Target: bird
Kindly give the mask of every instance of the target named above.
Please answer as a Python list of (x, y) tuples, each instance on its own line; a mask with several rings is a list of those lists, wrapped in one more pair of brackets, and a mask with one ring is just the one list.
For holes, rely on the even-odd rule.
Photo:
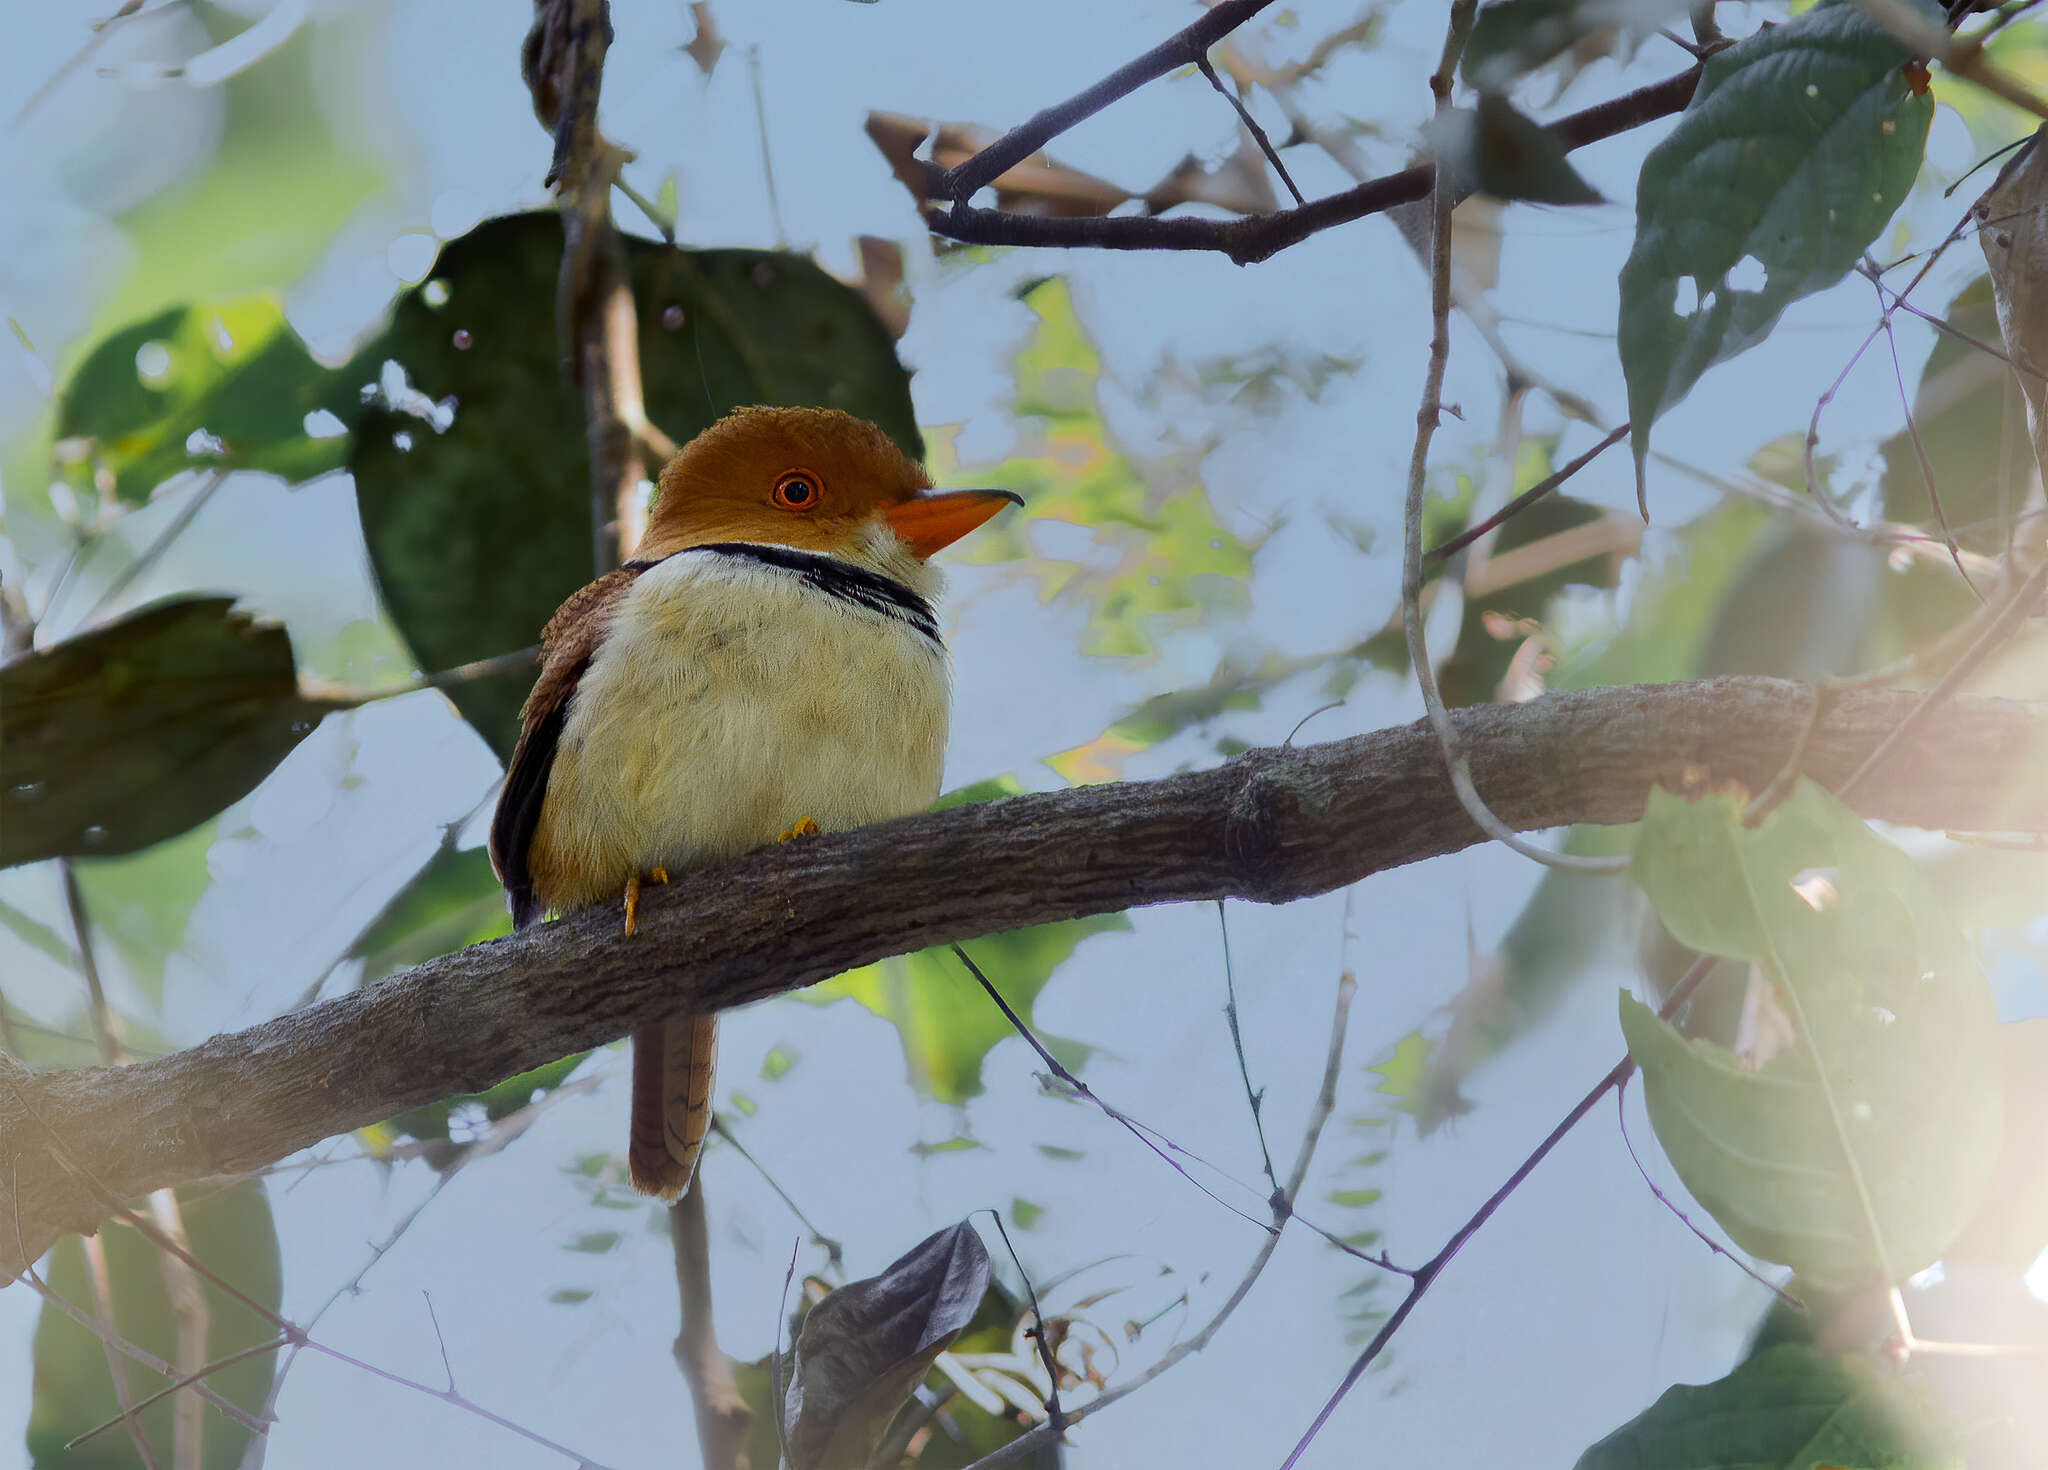
[[(935, 491), (924, 468), (870, 421), (833, 409), (756, 405), (727, 413), (674, 454), (661, 470), (645, 533), (629, 560), (570, 595), (543, 630), (541, 663), (492, 821), (488, 850), (516, 925), (617, 901), (630, 937), (643, 885), (778, 840), (864, 825), (925, 810), (938, 795), (949, 720), (950, 667), (935, 609), (942, 577), (929, 558), (1022, 498), (997, 488)], [(634, 1030), (627, 1172), (638, 1191), (672, 1202), (689, 1188), (708, 1125), (717, 1031), (715, 1014), (681, 1014)]]

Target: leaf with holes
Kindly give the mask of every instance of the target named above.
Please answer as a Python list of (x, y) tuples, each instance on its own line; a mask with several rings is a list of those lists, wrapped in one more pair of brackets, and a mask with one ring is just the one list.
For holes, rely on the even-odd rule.
[(1910, 1383), (1854, 1357), (1823, 1357), (1801, 1346), (1787, 1345), (1757, 1355), (1714, 1384), (1670, 1387), (1652, 1407), (1590, 1448), (1577, 1462), (1576, 1470), (1632, 1470), (1651, 1465), (1663, 1470), (1717, 1470), (1738, 1465), (1748, 1470), (1824, 1470), (1828, 1467), (1883, 1467), (1887, 1470), (1963, 1470), (1964, 1462), (1946, 1419)]
[(236, 612), (231, 598), (189, 598), (162, 603), (0, 667), (0, 747), (6, 751), (5, 778), (0, 784), (0, 867), (62, 855), (109, 855), (130, 852), (178, 834), (246, 795), (307, 735), (329, 707), (300, 697), (289, 638), (283, 629)]
[(938, 1357), (973, 1320), (989, 1284), (991, 1263), (975, 1230), (963, 1222), (934, 1233), (875, 1277), (853, 1282), (830, 1293), (808, 1312), (795, 1345), (794, 1365), (783, 1412), (788, 1460), (795, 1470), (864, 1470), (882, 1433)]
[(311, 438), (307, 417), (324, 408), (345, 419), (355, 407), (328, 370), (316, 362), (286, 320), (280, 302), (270, 293), (253, 293), (213, 301), (182, 304), (118, 330), (95, 346), (73, 371), (58, 397), (56, 432), (65, 476), (78, 490), (92, 489), (109, 475), (113, 494), (128, 504), (144, 504), (158, 485), (182, 470), (214, 468), (269, 471), (295, 483), (340, 466), (346, 445), (342, 437)]
[(1688, 1189), (1745, 1250), (1791, 1267), (1820, 1289), (1847, 1291), (1881, 1280), (1898, 1281), (1936, 1260), (1976, 1211), (2000, 1148), (2003, 1102), (2000, 1041), (1994, 1000), (1968, 945), (1913, 862), (1817, 785), (1807, 782), (1755, 829), (1743, 827), (1743, 798), (1727, 793), (1695, 802), (1653, 791), (1630, 871), (1675, 939), (1696, 950), (1755, 964), (1791, 1025), (1793, 1038), (1775, 1053), (1740, 1056), (1707, 1039), (1689, 1039), (1624, 992), (1620, 1017), (1659, 1141)]
[[(399, 300), (391, 324), (341, 372), (349, 389), (372, 388), (349, 453), (365, 537), (385, 603), (423, 668), (447, 668), (529, 645), (561, 602), (592, 577), (592, 522), (584, 408), (562, 371), (553, 303), (562, 247), (560, 216), (550, 211), (495, 218), (444, 246), (427, 280)], [(646, 409), (651, 420), (677, 443), (686, 442), (727, 409), (759, 402), (842, 408), (878, 423), (910, 454), (922, 452), (904, 372), (888, 333), (861, 296), (800, 255), (748, 250), (682, 250), (628, 238)], [(448, 695), (503, 759), (512, 751), (530, 670), (462, 684)]]
[[(1692, 101), (1672, 133), (1646, 156), (1639, 178), (1636, 239), (1620, 275), (1619, 348), (1627, 386), (1640, 497), (1652, 423), (1687, 393), (1706, 369), (1763, 341), (1790, 303), (1839, 282), (1895, 212), (1917, 176), (1935, 103), (1901, 71), (1912, 52), (1845, 3), (1819, 6), (1783, 26), (1766, 27), (1710, 58)], [(1691, 300), (1679, 306), (1681, 284)]]

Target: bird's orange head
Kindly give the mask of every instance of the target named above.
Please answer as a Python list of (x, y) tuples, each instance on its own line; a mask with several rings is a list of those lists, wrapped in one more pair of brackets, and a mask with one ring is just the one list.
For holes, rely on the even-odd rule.
[(921, 558), (927, 558), (1021, 498), (1001, 490), (932, 491), (929, 476), (874, 424), (842, 411), (799, 407), (748, 407), (730, 413), (697, 436), (665, 465), (638, 555), (658, 557), (692, 546), (731, 541), (766, 542), (830, 554), (856, 544), (881, 519)]

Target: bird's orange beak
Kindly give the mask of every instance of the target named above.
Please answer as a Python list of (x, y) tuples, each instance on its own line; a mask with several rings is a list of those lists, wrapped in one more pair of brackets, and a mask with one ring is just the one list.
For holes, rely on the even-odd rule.
[(968, 489), (921, 494), (881, 509), (892, 529), (909, 545), (917, 557), (924, 559), (976, 529), (1008, 504), (1023, 505), (1022, 497), (1001, 489)]

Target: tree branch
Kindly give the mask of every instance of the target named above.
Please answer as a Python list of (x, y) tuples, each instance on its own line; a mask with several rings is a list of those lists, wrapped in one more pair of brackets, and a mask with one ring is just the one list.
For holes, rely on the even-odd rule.
[[(1435, 736), (1420, 722), (1318, 746), (1252, 750), (1212, 770), (1010, 798), (766, 849), (677, 879), (643, 899), (641, 933), (622, 939), (613, 913), (601, 908), (438, 958), (353, 993), (137, 1066), (34, 1072), (0, 1056), (0, 1219), (13, 1219), (31, 1261), (63, 1232), (92, 1230), (106, 1210), (59, 1158), (74, 1159), (108, 1190), (130, 1196), (205, 1175), (260, 1167), (329, 1136), (456, 1093), (470, 1092), (679, 1011), (714, 1011), (795, 989), (891, 954), (1029, 925), (1155, 903), (1238, 897), (1277, 903), (1330, 891), (1387, 868), (1461, 850), (1482, 840), (1444, 781)], [(1799, 739), (1814, 699), (1808, 687), (1779, 679), (1737, 678), (1554, 694), (1525, 704), (1456, 711), (1456, 731), (1497, 813), (1518, 830), (1635, 820), (1652, 783), (1692, 789), (1705, 779), (1763, 789)], [(2015, 831), (2048, 831), (2048, 706), (1962, 696), (1935, 710), (1856, 794), (1859, 811), (1905, 825)], [(1914, 693), (1853, 690), (1837, 699), (1812, 734), (1805, 769), (1825, 786), (1839, 786), (1921, 699)], [(0, 1228), (0, 1271), (17, 1272), (17, 1231)]]
[[(1422, 164), (1289, 209), (1225, 220), (1192, 217), (1094, 216), (1062, 218), (1027, 216), (968, 206), (962, 196), (948, 207), (926, 209), (926, 224), (936, 234), (966, 243), (1102, 248), (1218, 251), (1240, 265), (1260, 262), (1320, 231), (1429, 197), (1434, 179), (1434, 164)], [(1547, 128), (1570, 151), (1682, 111), (1691, 99), (1703, 68), (1695, 68), (1558, 120)], [(1005, 145), (1005, 138), (968, 161), (940, 181), (948, 189), (961, 174)]]

